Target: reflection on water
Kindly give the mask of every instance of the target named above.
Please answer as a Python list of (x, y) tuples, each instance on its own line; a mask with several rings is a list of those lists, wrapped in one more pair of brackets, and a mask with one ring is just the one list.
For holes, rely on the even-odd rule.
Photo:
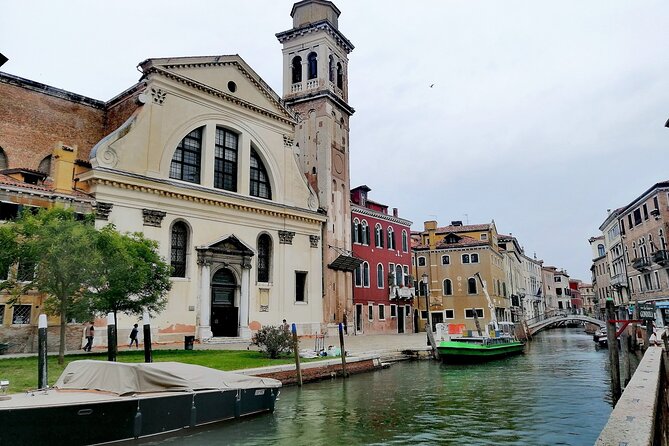
[(547, 331), (537, 336), (528, 347), (525, 355), (480, 365), (443, 365), (430, 361), (402, 362), (382, 371), (354, 376), (347, 380), (340, 379), (282, 389), (275, 413), (218, 425), (209, 430), (164, 440), (159, 443), (173, 445), (344, 445), (374, 444), (378, 445), (439, 444), (472, 445), (593, 445), (611, 411), (606, 350), (596, 351), (591, 337), (577, 328)]

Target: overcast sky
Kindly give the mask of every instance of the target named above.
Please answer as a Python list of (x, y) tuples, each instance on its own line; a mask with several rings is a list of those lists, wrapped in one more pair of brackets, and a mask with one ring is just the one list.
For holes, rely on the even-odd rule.
[[(341, 12), (339, 28), (355, 46), (349, 65), (350, 104), (357, 110), (351, 120), (351, 186), (369, 185), (371, 199), (399, 208), (400, 216), (414, 221), (413, 229), (422, 229), (424, 220), (436, 219), (441, 226), (458, 219), (471, 224), (495, 221), (499, 232), (516, 235), (527, 253), (568, 271), (571, 276), (590, 282), (591, 251), (587, 239), (598, 232), (608, 210), (627, 204), (657, 181), (668, 180), (669, 129), (663, 127), (669, 116), (669, 2), (657, 0), (467, 0), (451, 1), (335, 0)], [(282, 55), (275, 33), (292, 28), (291, 0), (184, 1), (4, 1), (0, 18), (0, 51), (10, 59), (0, 70), (97, 99), (108, 100), (139, 80), (136, 64), (151, 57), (238, 54), (281, 96)]]

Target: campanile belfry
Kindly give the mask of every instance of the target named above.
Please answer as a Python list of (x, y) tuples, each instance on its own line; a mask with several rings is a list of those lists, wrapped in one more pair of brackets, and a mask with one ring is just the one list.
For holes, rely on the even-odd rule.
[(297, 114), (294, 147), (299, 156), (301, 166), (311, 186), (317, 194), (320, 209), (328, 215), (322, 237), (323, 261), (323, 302), (324, 322), (331, 328), (343, 320), (344, 312), (348, 312), (348, 319), (352, 321), (352, 270), (357, 265), (351, 257), (350, 189), (349, 164), (349, 120), (354, 111), (348, 103), (348, 55), (354, 48), (351, 43), (338, 29), (339, 10), (332, 2), (324, 0), (303, 0), (294, 4), (291, 13), (293, 29), (276, 34), (283, 47), (283, 99)]

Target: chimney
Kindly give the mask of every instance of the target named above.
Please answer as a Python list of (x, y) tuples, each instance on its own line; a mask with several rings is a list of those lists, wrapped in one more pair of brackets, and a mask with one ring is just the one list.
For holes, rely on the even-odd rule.
[(463, 225), (462, 221), (451, 221), (451, 225), (454, 226), (463, 226)]
[(393, 208), (393, 215), (394, 217), (398, 217), (398, 210), (397, 208)]
[(77, 148), (66, 146), (59, 142), (54, 149), (52, 156), (54, 168), (53, 170), (54, 190), (57, 192), (67, 193), (72, 192), (73, 187), (74, 167), (74, 163), (76, 159), (77, 152)]

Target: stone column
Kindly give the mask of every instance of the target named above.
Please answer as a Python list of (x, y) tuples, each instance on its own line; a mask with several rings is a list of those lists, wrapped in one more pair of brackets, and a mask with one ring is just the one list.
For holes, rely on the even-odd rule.
[(241, 268), (240, 308), (239, 323), (239, 336), (244, 339), (251, 339), (251, 332), (248, 326), (249, 324), (250, 291), (250, 282), (251, 278), (250, 273), (251, 265), (249, 259), (245, 258), (242, 263)]
[(199, 298), (200, 314), (200, 318), (198, 332), (198, 337), (201, 341), (212, 337), (213, 335), (210, 324), (211, 308), (211, 291), (210, 287), (211, 275), (210, 276), (211, 260), (201, 257), (198, 261), (198, 265), (200, 265), (200, 294)]

